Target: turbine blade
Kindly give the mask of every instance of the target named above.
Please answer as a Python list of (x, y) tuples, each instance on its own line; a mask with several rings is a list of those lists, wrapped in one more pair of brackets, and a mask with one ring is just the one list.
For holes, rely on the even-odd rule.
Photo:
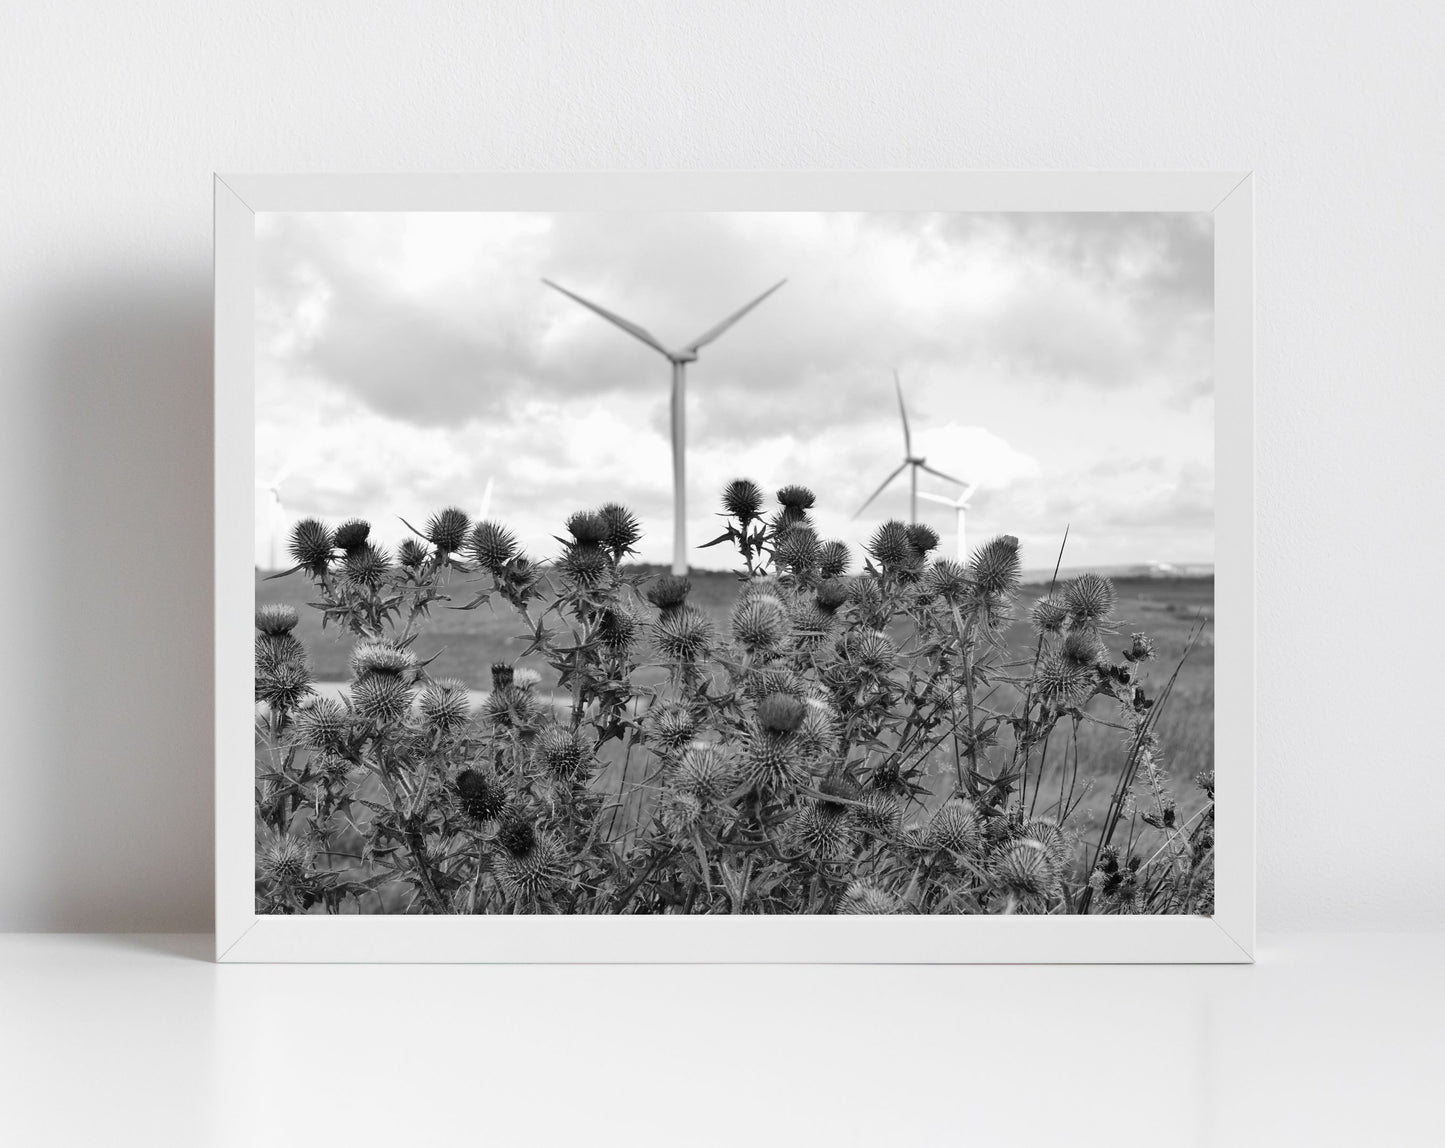
[(963, 481), (938, 470), (926, 464), (920, 464), (921, 468), (929, 473), (954, 483), (961, 487), (969, 485)]
[(944, 496), (927, 492), (919, 492), (918, 497), (928, 501), (951, 507), (956, 507), (955, 501)]
[(485, 486), (480, 505), (478, 516), (478, 521), (484, 521), (488, 519), (494, 488), (494, 479), (489, 477)]
[(686, 346), (685, 350), (695, 353), (704, 346), (713, 341), (785, 284), (787, 280), (783, 279), (733, 314)]
[(670, 352), (657, 338), (643, 328), (562, 287), (553, 281), (543, 278), (543, 282), (666, 356), (671, 357)]
[(907, 456), (912, 457), (911, 434), (898, 371), (894, 369), (895, 384), (905, 440), (905, 448)]
[(891, 483), (894, 479), (898, 477), (908, 465), (906, 461), (893, 471), (854, 514), (851, 518), (856, 519)]

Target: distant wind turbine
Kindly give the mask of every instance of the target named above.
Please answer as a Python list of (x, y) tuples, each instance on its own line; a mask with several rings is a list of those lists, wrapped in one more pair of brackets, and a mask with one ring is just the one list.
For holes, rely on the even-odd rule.
[(880, 485), (852, 517), (856, 519), (892, 482), (906, 468), (910, 468), (910, 522), (917, 522), (918, 474), (921, 470), (961, 486), (967, 484), (928, 465), (926, 459), (913, 453), (910, 427), (898, 373), (895, 369), (894, 378), (905, 444), (905, 455), (903, 461)]
[(920, 492), (919, 497), (923, 499), (953, 508), (956, 516), (957, 555), (959, 562), (965, 562), (968, 556), (966, 547), (965, 530), (965, 515), (970, 499), (977, 488), (977, 484), (965, 484), (965, 488), (956, 499), (927, 492)]
[(489, 518), (494, 488), (494, 477), (489, 477), (484, 489), (477, 518), (478, 522), (485, 521)]
[(269, 481), (256, 481), (256, 489), (269, 495), (268, 522), (269, 569), (274, 570), (279, 569), (280, 534), (283, 528), (285, 511), (280, 489), (293, 468), (292, 461), (288, 459), (272, 476)]
[(685, 405), (686, 365), (697, 360), (701, 349), (719, 337), (783, 285), (787, 280), (781, 280), (762, 294), (679, 350), (671, 350), (645, 329), (560, 286), (551, 280), (543, 279), (544, 283), (575, 301), (665, 356), (672, 365), (671, 414), (671, 442), (673, 465), (674, 505), (674, 543), (672, 569), (674, 574), (686, 574), (688, 568), (686, 542), (685, 487), (685, 462), (686, 440)]

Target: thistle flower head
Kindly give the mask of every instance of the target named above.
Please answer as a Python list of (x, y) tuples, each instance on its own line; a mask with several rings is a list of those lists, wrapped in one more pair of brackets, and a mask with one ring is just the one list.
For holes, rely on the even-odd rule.
[(1039, 634), (1060, 634), (1070, 614), (1064, 605), (1045, 597), (1034, 602), (1029, 611), (1031, 627)]
[(805, 852), (819, 859), (831, 858), (845, 852), (853, 844), (853, 830), (851, 819), (837, 807), (809, 801), (795, 813), (788, 823), (789, 837)]
[(901, 820), (901, 805), (893, 795), (876, 790), (867, 790), (860, 796), (860, 805), (854, 807), (852, 813), (855, 823), (862, 832), (871, 836), (892, 837), (897, 835)]
[(815, 600), (819, 609), (829, 614), (833, 613), (848, 602), (851, 593), (850, 588), (846, 582), (836, 577), (828, 577), (818, 584), (815, 593)]
[(307, 706), (299, 721), (300, 734), (305, 743), (318, 751), (333, 752), (341, 748), (349, 732), (349, 717), (344, 707), (334, 699), (326, 697), (318, 697)]
[(869, 541), (867, 549), (884, 568), (892, 570), (911, 566), (919, 560), (919, 552), (913, 543), (908, 525), (898, 520), (889, 520), (879, 526)]
[(295, 709), (303, 700), (313, 693), (311, 672), (307, 666), (300, 662), (290, 661), (279, 664), (266, 673), (258, 674), (256, 680), (256, 698), (278, 711), (288, 712)]
[(257, 608), (255, 616), (255, 627), (263, 634), (274, 636), (290, 633), (299, 622), (299, 615), (294, 607), (284, 604), (265, 604)]
[(536, 846), (537, 834), (531, 823), (520, 817), (508, 818), (500, 828), (496, 840), (498, 845), (508, 854), (514, 856), (524, 856)]
[(773, 666), (753, 669), (744, 681), (744, 695), (753, 701), (760, 701), (774, 693), (780, 693), (802, 700), (808, 693), (807, 681), (794, 671), (782, 666)]
[(518, 555), (519, 547), (517, 540), (511, 532), (499, 524), (489, 521), (475, 523), (468, 541), (468, 550), (479, 565), (495, 574), (500, 574), (505, 566)]
[(597, 635), (602, 642), (612, 653), (625, 653), (636, 640), (639, 623), (637, 616), (625, 606), (620, 604), (600, 611), (597, 618)]
[(797, 734), (792, 732), (777, 732), (759, 724), (750, 729), (747, 739), (746, 779), (765, 793), (776, 795), (791, 793), (806, 782), (809, 776), (805, 757)]
[(1072, 623), (1080, 628), (1097, 627), (1110, 622), (1117, 600), (1117, 596), (1112, 580), (1092, 573), (1085, 573), (1066, 583), (1063, 588), (1063, 598)]
[(532, 691), (521, 687), (515, 684), (493, 690), (484, 700), (481, 707), (481, 718), (494, 729), (526, 731), (534, 728), (540, 715), (540, 705)]
[(367, 542), (371, 527), (369, 523), (360, 519), (349, 519), (336, 528), (333, 537), (334, 545), (348, 554)]
[(1096, 633), (1088, 629), (1075, 629), (1066, 634), (1059, 648), (1060, 656), (1067, 661), (1082, 667), (1093, 667), (1102, 660), (1106, 652)]
[(455, 680), (430, 681), (423, 690), (419, 702), (420, 713), (428, 725), (443, 732), (449, 732), (465, 725), (469, 719), (471, 710), (468, 690), (464, 684)]
[(576, 543), (568, 548), (557, 563), (557, 568), (564, 578), (581, 588), (593, 589), (611, 580), (613, 573), (613, 567), (607, 555), (595, 545)]
[(1087, 667), (1082, 666), (1057, 654), (1049, 654), (1040, 659), (1034, 678), (1034, 690), (1040, 700), (1059, 708), (1073, 708), (1088, 698), (1092, 685), (1091, 675)]
[(513, 685), (517, 691), (532, 691), (541, 683), (541, 675), (537, 670), (526, 667), (520, 667), (513, 670)]
[(607, 520), (597, 511), (578, 511), (569, 516), (566, 527), (578, 546), (587, 547), (599, 546), (607, 540), (610, 532)]
[(874, 629), (881, 629), (887, 625), (891, 616), (892, 610), (879, 579), (871, 575), (862, 575), (851, 580), (849, 584), (850, 596), (861, 624)]
[(940, 538), (936, 530), (925, 524), (919, 523), (913, 523), (908, 528), (908, 537), (915, 550), (922, 554), (926, 554), (937, 548), (940, 542)]
[(649, 723), (654, 743), (665, 753), (673, 753), (692, 743), (697, 734), (697, 724), (692, 714), (682, 707), (668, 706), (657, 709)]
[(1131, 648), (1123, 654), (1129, 662), (1136, 662), (1153, 660), (1156, 656), (1155, 643), (1150, 636), (1142, 632), (1131, 633)]
[(757, 716), (759, 725), (765, 730), (775, 733), (791, 733), (798, 730), (803, 724), (807, 715), (807, 705), (797, 698), (783, 693), (773, 693), (765, 698), (758, 706)]
[(379, 725), (387, 725), (397, 723), (409, 715), (412, 703), (412, 686), (400, 677), (374, 674), (366, 676), (352, 687), (352, 704), (357, 713), (366, 719)]
[(846, 544), (839, 540), (830, 540), (823, 543), (819, 550), (818, 561), (820, 575), (824, 578), (839, 578), (846, 573), (851, 563), (851, 554)]
[(497, 867), (497, 875), (505, 891), (512, 897), (535, 897), (554, 888), (564, 877), (564, 865), (559, 848), (550, 836), (537, 833), (531, 825), (519, 819), (504, 824), (496, 837), (504, 852)]
[(1001, 884), (1010, 891), (1023, 896), (1044, 894), (1054, 882), (1053, 868), (1044, 845), (1030, 837), (1017, 840), (1004, 851), (995, 864), (994, 873)]
[(653, 626), (653, 640), (660, 654), (669, 659), (680, 661), (693, 661), (705, 655), (712, 645), (714, 637), (714, 627), (711, 619), (706, 613), (691, 606), (684, 606), (664, 612)]
[(412, 677), (417, 665), (417, 658), (411, 651), (384, 640), (368, 640), (359, 643), (353, 648), (350, 659), (353, 678), (360, 679), (371, 675), (401, 677)]
[(897, 647), (888, 635), (878, 630), (859, 630), (849, 633), (845, 649), (847, 659), (850, 663), (871, 673), (885, 673), (893, 667), (897, 653)]
[(832, 753), (837, 748), (838, 734), (838, 716), (828, 703), (819, 698), (810, 697), (805, 700), (805, 714), (799, 729), (799, 734), (807, 752), (813, 757), (821, 757)]
[(736, 772), (732, 763), (720, 747), (707, 742), (695, 741), (688, 746), (671, 772), (670, 783), (674, 790), (694, 795), (704, 806), (726, 797), (737, 784)]
[(263, 842), (258, 850), (258, 865), (263, 874), (279, 884), (288, 886), (300, 883), (308, 874), (314, 859), (312, 847), (303, 839), (283, 832)]
[(926, 590), (950, 603), (958, 602), (966, 597), (969, 587), (967, 574), (963, 566), (953, 560), (941, 559), (933, 564), (927, 572), (923, 581)]
[(805, 511), (810, 509), (815, 505), (816, 497), (813, 491), (803, 485), (788, 485), (777, 491), (777, 500), (780, 506)]
[(985, 841), (983, 823), (972, 803), (961, 799), (947, 802), (934, 813), (927, 826), (926, 839), (929, 847), (963, 855), (976, 855), (982, 852)]
[(671, 790), (663, 794), (660, 801), (659, 817), (665, 830), (676, 838), (687, 837), (702, 819), (704, 811), (703, 804), (697, 795), (685, 791)]
[(846, 772), (836, 770), (828, 774), (817, 786), (825, 798), (818, 799), (818, 803), (825, 811), (838, 815), (848, 815), (853, 807), (852, 803), (858, 801), (863, 790), (854, 778)]
[(473, 768), (464, 768), (456, 773), (452, 786), (452, 807), (459, 819), (475, 828), (480, 828), (502, 816), (508, 804), (508, 793), (498, 780), (487, 772)]
[(340, 753), (328, 751), (318, 752), (312, 761), (312, 768), (329, 784), (335, 786), (343, 785), (348, 779), (353, 767), (353, 762)]
[(398, 565), (408, 569), (415, 569), (424, 565), (430, 556), (426, 547), (414, 538), (406, 538), (399, 545), (397, 555)]
[(869, 786), (875, 791), (890, 795), (907, 793), (907, 788), (903, 781), (898, 763), (892, 759), (886, 759), (876, 766), (869, 777)]
[(735, 605), (731, 618), (731, 627), (734, 638), (749, 653), (772, 653), (781, 644), (786, 633), (786, 619), (781, 601), (768, 593), (742, 599)]
[(602, 506), (598, 512), (606, 523), (607, 531), (604, 543), (617, 559), (634, 552), (635, 545), (643, 535), (640, 522), (630, 509), (618, 503), (612, 502)]
[(887, 915), (900, 914), (904, 912), (903, 902), (893, 894), (874, 885), (860, 881), (854, 881), (847, 889), (839, 906), (839, 913), (850, 915)]
[(725, 513), (738, 519), (745, 524), (757, 519), (760, 515), (764, 499), (763, 491), (752, 481), (745, 479), (734, 479), (723, 490), (722, 501)]
[(669, 574), (665, 574), (658, 577), (651, 583), (645, 593), (646, 599), (655, 607), (661, 611), (668, 611), (682, 608), (691, 589), (691, 583), (686, 577)]
[(261, 674), (271, 673), (279, 666), (291, 663), (306, 663), (304, 647), (293, 634), (285, 633), (274, 635), (262, 633), (257, 636), (255, 643), (255, 657), (256, 673)]
[(548, 775), (561, 780), (576, 780), (589, 772), (593, 756), (592, 749), (578, 733), (558, 727), (552, 727), (540, 733), (533, 747), (533, 758), (538, 767)]
[(798, 604), (791, 610), (789, 619), (791, 635), (796, 646), (800, 649), (812, 649), (825, 642), (835, 623), (835, 617), (832, 613), (822, 610), (815, 603), (804, 602)]
[(1044, 848), (1047, 859), (1054, 872), (1058, 873), (1064, 869), (1068, 860), (1069, 850), (1066, 838), (1056, 821), (1046, 818), (1036, 818), (1025, 823), (1022, 833), (1022, 839), (1037, 841)]
[(515, 672), (514, 667), (506, 662), (499, 661), (493, 663), (490, 668), (490, 674), (493, 690), (505, 688), (513, 683)]
[(380, 584), (390, 567), (390, 560), (383, 550), (366, 541), (346, 551), (343, 561), (343, 575), (350, 584), (374, 588)]
[(984, 595), (1003, 595), (1010, 594), (1017, 590), (1021, 573), (1021, 564), (1018, 539), (1010, 535), (1003, 535), (991, 539), (972, 553), (967, 568), (968, 576)]
[(291, 530), (287, 549), (297, 564), (314, 574), (321, 574), (327, 570), (333, 554), (334, 543), (331, 534), (323, 524), (314, 518), (306, 518), (295, 523)]
[(791, 528), (778, 537), (773, 546), (774, 557), (777, 562), (797, 575), (808, 574), (819, 564), (819, 541), (812, 528), (804, 525), (799, 525)]

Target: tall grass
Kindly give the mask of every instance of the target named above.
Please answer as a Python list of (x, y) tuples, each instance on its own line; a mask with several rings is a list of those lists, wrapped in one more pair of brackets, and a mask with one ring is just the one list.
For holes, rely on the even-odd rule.
[[(294, 606), (264, 604), (257, 610), (257, 906), (263, 912), (626, 913), (1211, 913), (1213, 806), (1208, 705), (1175, 706), (1176, 690), (1205, 688), (1158, 662), (1147, 634), (1117, 635), (1116, 592), (1110, 580), (1087, 573), (1022, 604), (1017, 540), (990, 540), (964, 564), (934, 557), (939, 537), (926, 526), (885, 521), (872, 536), (857, 574), (848, 547), (816, 536), (812, 491), (786, 486), (769, 505), (757, 485), (741, 479), (723, 491), (724, 531), (709, 544), (737, 554), (736, 596), (725, 623), (692, 603), (689, 581), (627, 566), (641, 533), (633, 515), (615, 503), (570, 516), (560, 554), (546, 567), (524, 555), (505, 526), (444, 509), (391, 555), (371, 541), (368, 524), (300, 522), (291, 535), (292, 576), (310, 581), (309, 609), (355, 637), (347, 689), (340, 701), (316, 693)], [(436, 610), (501, 610), (514, 616), (516, 656), (491, 667), (491, 690), (477, 707), (463, 683), (433, 677), (427, 639)], [(533, 659), (552, 667), (555, 692), (517, 664)]]

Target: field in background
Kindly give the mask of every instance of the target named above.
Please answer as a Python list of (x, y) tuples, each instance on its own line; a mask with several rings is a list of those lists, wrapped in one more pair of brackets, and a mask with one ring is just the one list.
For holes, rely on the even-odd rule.
[[(1116, 658), (1134, 630), (1147, 632), (1155, 641), (1159, 659), (1149, 667), (1148, 694), (1155, 696), (1179, 661), (1201, 617), (1213, 622), (1214, 578), (1148, 578), (1115, 578), (1119, 599), (1119, 632), (1110, 643)], [(1213, 769), (1213, 624), (1205, 626), (1183, 666), (1157, 728), (1182, 819), (1188, 819), (1203, 805), (1203, 796), (1190, 782), (1198, 773)], [(479, 692), (489, 689), (491, 663), (512, 660), (525, 646), (522, 622), (501, 602), (496, 613), (486, 606), (469, 612), (436, 607), (415, 652), (423, 659), (437, 655), (428, 668), (432, 676), (456, 678)], [(319, 611), (308, 608), (310, 583), (301, 573), (270, 581), (257, 574), (257, 602), (284, 602), (296, 606), (302, 619), (296, 633), (307, 649), (318, 681), (343, 682), (349, 675), (350, 637), (332, 627), (322, 632)], [(1125, 755), (1118, 731), (1085, 724), (1078, 733), (1078, 784), (1090, 789), (1073, 820), (1087, 837), (1104, 807)], [(712, 614), (724, 631), (739, 582), (730, 572), (693, 571), (691, 602)], [(1035, 807), (1038, 814), (1051, 814), (1073, 771), (1072, 747), (1061, 739), (1051, 745), (1049, 761)], [(1006, 636), (1009, 650), (1032, 651), (1034, 640), (1026, 622), (1019, 621)], [(614, 765), (597, 778), (600, 789), (615, 793), (621, 784), (621, 770)], [(1048, 589), (1043, 585), (1026, 585), (1020, 599), (1020, 615)], [(463, 574), (452, 586), (456, 602), (466, 602), (471, 596)], [(555, 674), (542, 662), (527, 663), (542, 674), (544, 688), (555, 684)], [(662, 681), (666, 673), (643, 669), (636, 676), (641, 683)], [(1098, 700), (1089, 712), (1103, 718), (1113, 717)], [(662, 568), (634, 567), (634, 572), (662, 572)], [(951, 764), (939, 761), (936, 768), (952, 770)]]

